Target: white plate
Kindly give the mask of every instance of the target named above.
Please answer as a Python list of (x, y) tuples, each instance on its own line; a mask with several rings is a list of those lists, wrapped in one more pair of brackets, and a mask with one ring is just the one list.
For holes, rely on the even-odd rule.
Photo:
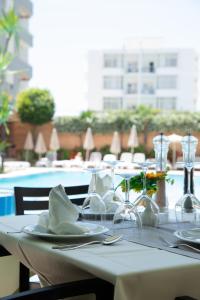
[[(62, 239), (79, 238), (83, 238), (90, 237), (102, 234), (108, 231), (109, 229), (106, 227), (98, 224), (88, 223), (84, 222), (84, 226), (88, 228), (89, 230), (88, 232), (81, 234), (73, 234), (57, 235), (50, 232), (46, 229), (43, 227), (39, 225), (31, 225), (25, 226), (22, 231), (33, 236), (44, 238), (53, 239)], [(76, 222), (79, 223), (81, 222)]]
[(178, 238), (184, 241), (190, 242), (198, 244), (200, 244), (200, 228), (192, 228), (194, 229), (185, 230), (181, 230), (174, 232), (174, 235)]

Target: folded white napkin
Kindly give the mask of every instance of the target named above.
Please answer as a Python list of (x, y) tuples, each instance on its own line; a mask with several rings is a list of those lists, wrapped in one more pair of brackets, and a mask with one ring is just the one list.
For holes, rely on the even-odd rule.
[[(102, 172), (96, 174), (96, 191), (102, 198), (101, 202), (97, 197), (94, 196), (90, 197), (90, 208), (91, 212), (100, 213), (110, 213), (115, 212), (115, 211), (121, 203), (121, 199), (119, 194), (116, 191), (113, 198), (112, 194), (107, 195), (106, 193), (111, 189), (112, 185), (112, 178), (109, 174)], [(94, 188), (94, 176), (93, 174), (89, 187), (89, 192), (92, 192)]]
[(90, 230), (84, 225), (80, 225), (77, 221), (79, 214), (79, 208), (71, 202), (66, 194), (64, 189), (62, 185), (58, 185), (51, 190), (49, 196), (49, 211), (40, 214), (38, 224), (46, 228), (51, 232), (61, 235), (68, 234), (82, 234)]

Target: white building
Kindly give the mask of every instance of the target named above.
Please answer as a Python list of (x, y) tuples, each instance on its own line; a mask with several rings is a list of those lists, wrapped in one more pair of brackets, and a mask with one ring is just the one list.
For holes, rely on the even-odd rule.
[(0, 15), (4, 11), (8, 11), (12, 7), (13, 7), (20, 20), (20, 25), (21, 27), (19, 41), (19, 45), (18, 50), (13, 40), (11, 41), (9, 51), (14, 55), (14, 59), (9, 67), (10, 71), (11, 70), (19, 71), (15, 74), (9, 74), (6, 79), (5, 87), (7, 91), (8, 90), (10, 95), (12, 95), (14, 101), (17, 94), (20, 90), (22, 90), (28, 86), (28, 82), (32, 76), (32, 68), (29, 64), (28, 59), (29, 61), (29, 49), (32, 45), (32, 36), (29, 31), (29, 20), (33, 12), (33, 8), (31, 0), (0, 0)]
[(130, 50), (89, 51), (88, 78), (88, 92), (87, 96), (88, 102), (88, 109), (96, 111), (115, 109), (128, 109), (133, 108), (139, 105), (147, 105), (156, 108), (170, 110), (194, 111), (197, 106), (197, 95), (198, 59), (194, 50), (190, 49), (135, 49)]

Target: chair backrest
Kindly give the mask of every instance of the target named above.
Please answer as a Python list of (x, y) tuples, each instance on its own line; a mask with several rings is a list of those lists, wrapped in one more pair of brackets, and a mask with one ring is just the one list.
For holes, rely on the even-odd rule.
[[(112, 300), (114, 299), (114, 286), (110, 283), (101, 279), (97, 278), (93, 278), (91, 279), (87, 279), (65, 283), (54, 285), (49, 286), (18, 293), (1, 298), (3, 300), (34, 300), (47, 299), (51, 300), (64, 299), (68, 298), (72, 299), (72, 297), (84, 295), (93, 294), (96, 296), (95, 299), (99, 300), (103, 299)], [(84, 297), (85, 300), (88, 297)]]
[(137, 163), (137, 162), (140, 163), (144, 162), (145, 160), (145, 154), (143, 153), (134, 153), (133, 157), (133, 161)]
[(101, 161), (102, 160), (102, 156), (101, 152), (91, 152), (90, 156), (89, 161)]
[(103, 161), (116, 161), (117, 159), (116, 155), (114, 154), (105, 154), (103, 158)]
[(46, 158), (51, 162), (55, 160), (57, 160), (57, 152), (55, 151), (48, 151), (46, 154)]
[[(14, 187), (14, 191), (16, 207), (16, 215), (24, 215), (25, 211), (43, 210), (47, 210), (49, 205), (49, 203), (48, 199), (49, 193), (52, 188), (48, 187), (48, 188), (26, 187)], [(80, 186), (75, 186), (65, 187), (65, 191), (73, 203), (81, 206), (88, 193), (88, 185), (82, 185)]]
[(120, 157), (120, 160), (126, 162), (131, 163), (133, 160), (133, 154), (130, 152), (123, 152)]

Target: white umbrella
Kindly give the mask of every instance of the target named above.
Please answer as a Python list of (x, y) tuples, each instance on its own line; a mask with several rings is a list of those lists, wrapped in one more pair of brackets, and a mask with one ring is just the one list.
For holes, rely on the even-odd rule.
[(39, 132), (36, 143), (35, 148), (35, 152), (39, 154), (39, 156), (40, 158), (42, 154), (47, 152), (47, 150), (44, 140), (43, 136), (41, 132)]
[(87, 129), (83, 145), (83, 147), (86, 151), (86, 160), (89, 160), (89, 152), (95, 147), (93, 137), (91, 128), (90, 127), (88, 128)]
[(25, 158), (28, 162), (29, 156), (29, 151), (34, 149), (34, 145), (33, 140), (32, 133), (29, 131), (26, 137), (24, 145), (24, 150), (26, 151), (25, 156)]
[(49, 149), (53, 151), (56, 151), (60, 149), (60, 145), (57, 132), (56, 128), (53, 128), (52, 133), (50, 139)]
[(128, 141), (128, 147), (132, 148), (131, 149), (131, 153), (135, 152), (134, 151), (134, 147), (138, 147), (139, 145), (137, 132), (136, 127), (134, 124), (131, 129)]
[(181, 141), (183, 137), (179, 135), (175, 134), (172, 134), (168, 136), (168, 138), (169, 140), (172, 145), (172, 164), (173, 168), (174, 168), (176, 160), (176, 144), (181, 142)]
[(112, 143), (111, 144), (110, 148), (110, 152), (118, 156), (118, 155), (121, 151), (121, 147), (119, 135), (117, 131), (115, 131), (113, 135)]

